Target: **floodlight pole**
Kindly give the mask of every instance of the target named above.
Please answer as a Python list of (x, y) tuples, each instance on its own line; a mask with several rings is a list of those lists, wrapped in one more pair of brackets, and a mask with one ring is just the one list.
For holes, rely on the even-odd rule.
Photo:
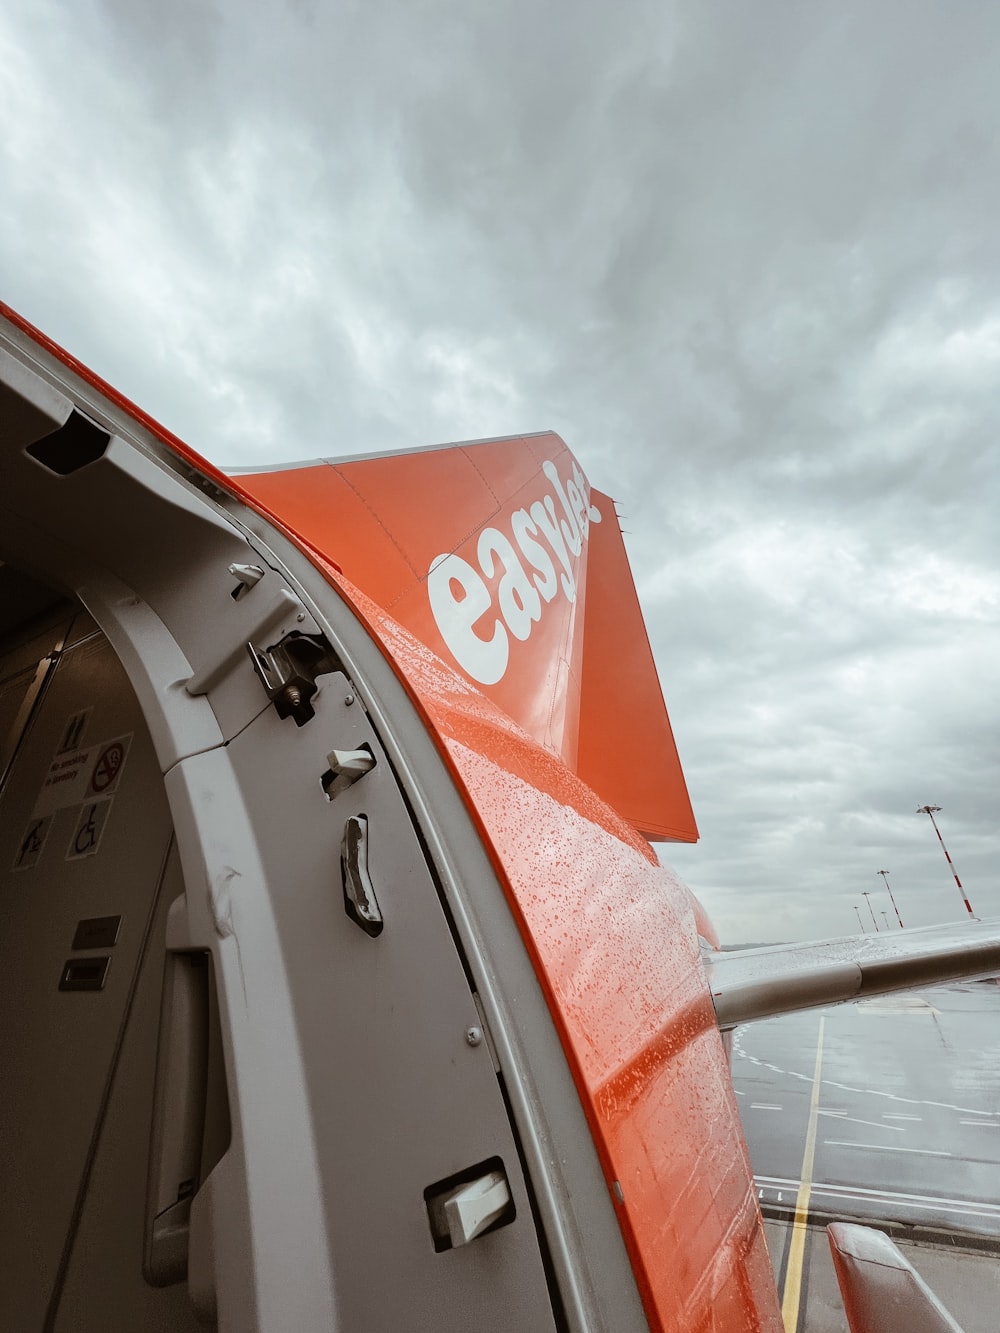
[(934, 805), (925, 805), (917, 809), (917, 813), (926, 813), (929, 817), (936, 833), (966, 909), (970, 917), (975, 920), (975, 915), (955, 869), (934, 818), (934, 813), (939, 812), (941, 807)]
[(859, 921), (860, 931), (862, 933), (866, 933), (861, 916), (859, 907), (857, 905), (853, 905)]
[(876, 918), (870, 902), (870, 891), (862, 891), (866, 899), (875, 929), (877, 934), (879, 929), (878, 927)]
[(891, 888), (888, 881), (888, 870), (880, 869), (876, 873), (884, 878), (885, 886), (887, 890), (901, 929), (904, 927), (899, 911), (894, 899)]

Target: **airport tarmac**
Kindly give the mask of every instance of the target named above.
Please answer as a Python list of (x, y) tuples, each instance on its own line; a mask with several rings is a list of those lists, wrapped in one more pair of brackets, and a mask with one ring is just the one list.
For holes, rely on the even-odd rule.
[[(793, 1015), (739, 1028), (734, 1036), (733, 1075), (779, 1287), (793, 1316), (785, 1325), (805, 1333), (847, 1329), (822, 1223), (840, 1218), (874, 1224), (889, 1232), (968, 1333), (997, 1329), (1000, 1286), (1000, 985), (965, 983)], [(795, 1234), (792, 1222), (797, 1213), (813, 1224)]]

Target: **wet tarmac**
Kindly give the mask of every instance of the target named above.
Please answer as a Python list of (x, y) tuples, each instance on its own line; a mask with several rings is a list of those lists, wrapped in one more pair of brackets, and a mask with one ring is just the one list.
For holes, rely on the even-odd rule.
[[(821, 1224), (840, 1218), (874, 1224), (889, 1232), (968, 1333), (997, 1327), (1000, 1273), (1000, 985), (967, 983), (794, 1015), (742, 1027), (736, 1031), (731, 1065), (780, 1291), (798, 1291), (785, 1324), (804, 1333), (847, 1329)], [(792, 1242), (795, 1215), (811, 1224)]]

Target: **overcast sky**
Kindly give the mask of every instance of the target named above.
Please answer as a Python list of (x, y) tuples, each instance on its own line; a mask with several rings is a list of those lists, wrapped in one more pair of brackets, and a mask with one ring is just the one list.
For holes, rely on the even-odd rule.
[(877, 870), (886, 868), (906, 925), (960, 918), (963, 904), (921, 804), (941, 805), (940, 827), (977, 913), (998, 915), (1000, 513), (1000, 6), (841, 1), (824, 7), (762, 2), (363, 3), (7, 0), (0, 13), (0, 296), (218, 464), (236, 466), (553, 428), (565, 437), (596, 487), (616, 497), (702, 836), (699, 846), (664, 849), (732, 942), (856, 932), (863, 889), (894, 919)]

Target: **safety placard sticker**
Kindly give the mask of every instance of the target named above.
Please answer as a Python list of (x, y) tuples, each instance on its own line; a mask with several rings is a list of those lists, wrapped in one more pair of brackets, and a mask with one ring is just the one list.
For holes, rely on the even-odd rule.
[(40, 859), (54, 818), (52, 813), (41, 817), (32, 817), (27, 826), (18, 845), (11, 870), (27, 870), (33, 868)]
[(97, 854), (114, 798), (108, 797), (85, 803), (79, 812), (66, 854), (65, 860), (73, 860)]
[(68, 718), (64, 728), (62, 738), (58, 747), (58, 752), (62, 754), (79, 749), (80, 745), (87, 722), (93, 710), (92, 706), (72, 715)]
[(67, 753), (57, 753), (47, 771), (33, 809), (33, 817), (37, 818), (96, 798), (114, 794), (120, 781), (134, 733), (124, 735)]

